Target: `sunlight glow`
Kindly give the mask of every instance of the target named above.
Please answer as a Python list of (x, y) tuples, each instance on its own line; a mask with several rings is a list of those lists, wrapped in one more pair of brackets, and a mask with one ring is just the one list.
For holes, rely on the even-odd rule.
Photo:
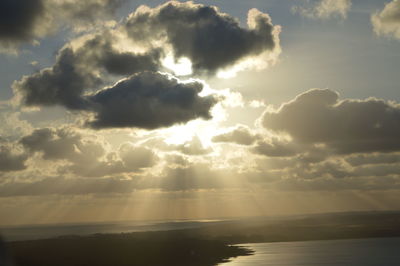
[(171, 55), (168, 55), (162, 62), (163, 66), (173, 71), (175, 75), (180, 76), (185, 76), (190, 75), (193, 73), (192, 69), (192, 65), (191, 61), (187, 58), (186, 57), (182, 57), (177, 60)]
[(219, 127), (219, 123), (227, 118), (227, 115), (225, 110), (221, 104), (217, 104), (211, 111), (212, 117), (214, 117), (210, 120), (202, 120), (200, 119), (188, 122), (187, 124), (181, 125), (177, 125), (163, 130), (166, 137), (165, 139), (166, 143), (178, 145), (183, 144), (192, 140), (196, 136), (198, 137), (202, 144), (204, 148), (209, 148), (212, 144), (211, 139)]

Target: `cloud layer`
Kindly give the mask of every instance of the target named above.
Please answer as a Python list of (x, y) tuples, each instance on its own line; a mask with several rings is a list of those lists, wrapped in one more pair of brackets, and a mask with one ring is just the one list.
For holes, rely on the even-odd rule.
[[(24, 77), (14, 83), (13, 88), (17, 97), (24, 106), (33, 107), (62, 106), (86, 127), (78, 129), (70, 124), (33, 129), (19, 120), (19, 115), (0, 117), (6, 125), (0, 131), (0, 196), (42, 195), (130, 194), (136, 190), (160, 190), (164, 192), (236, 189), (297, 190), (371, 190), (398, 188), (400, 183), (400, 104), (375, 98), (359, 99), (340, 99), (338, 92), (327, 89), (312, 89), (301, 94), (274, 110), (269, 106), (254, 126), (234, 125), (232, 121), (247, 123), (242, 120), (247, 114), (239, 114), (231, 120), (222, 120), (246, 108), (246, 99), (228, 89), (221, 91), (212, 90), (202, 81), (195, 79), (181, 80), (169, 74), (164, 60), (172, 57), (172, 62), (190, 61), (194, 75), (211, 75), (239, 65), (248, 59), (278, 52), (280, 27), (273, 24), (268, 14), (252, 8), (248, 13), (246, 26), (242, 26), (237, 19), (213, 6), (173, 1), (154, 7), (141, 6), (128, 17), (111, 27), (99, 27), (74, 38), (57, 52), (54, 65)], [(57, 29), (59, 25), (50, 14), (58, 9), (62, 10), (58, 21), (71, 20), (70, 29), (77, 31), (86, 30), (98, 20), (110, 19), (121, 1), (107, 0), (76, 1), (66, 0), (55, 2), (35, 0), (31, 9), (24, 13), (33, 15), (17, 21), (9, 16), (9, 26), (15, 26), (12, 37), (6, 27), (0, 31), (0, 39), (3, 44), (9, 42), (9, 47), (39, 38)], [(321, 0), (297, 8), (296, 12), (315, 18), (345, 18), (351, 6), (351, 1), (337, 1)], [(374, 18), (380, 23), (377, 32), (396, 35), (396, 30), (382, 30), (388, 25), (395, 25), (398, 1), (392, 1)], [(211, 114), (221, 115), (221, 120), (187, 122), (198, 119), (211, 120)], [(17, 13), (24, 8), (21, 0), (15, 2)], [(255, 107), (263, 106), (264, 98), (253, 102)], [(55, 23), (53, 28), (38, 24), (47, 16), (46, 26)], [(18, 134), (9, 133), (12, 126), (19, 126)], [(93, 133), (93, 129), (118, 129)], [(216, 95), (227, 95), (226, 100)], [(220, 131), (222, 125), (230, 128)], [(189, 123), (176, 128), (171, 126)]]

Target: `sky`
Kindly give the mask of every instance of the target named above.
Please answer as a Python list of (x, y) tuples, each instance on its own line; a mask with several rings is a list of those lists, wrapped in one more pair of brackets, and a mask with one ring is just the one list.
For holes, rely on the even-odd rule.
[(400, 74), (400, 0), (221, 0), (217, 1), (51, 0), (4, 0), (0, 5), (0, 226), (10, 225), (145, 220), (212, 219), (353, 211), (400, 210)]

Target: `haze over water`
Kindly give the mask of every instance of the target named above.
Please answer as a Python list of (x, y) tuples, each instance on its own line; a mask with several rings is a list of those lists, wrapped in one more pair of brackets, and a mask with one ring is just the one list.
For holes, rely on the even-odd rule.
[(239, 257), (227, 263), (219, 264), (222, 266), (269, 266), (319, 266), (317, 265), (332, 266), (346, 265), (353, 266), (396, 266), (400, 265), (400, 238), (377, 238), (373, 239), (332, 240), (316, 241), (287, 242), (271, 243), (261, 243), (241, 245), (249, 248), (255, 251), (255, 255), (249, 256)]

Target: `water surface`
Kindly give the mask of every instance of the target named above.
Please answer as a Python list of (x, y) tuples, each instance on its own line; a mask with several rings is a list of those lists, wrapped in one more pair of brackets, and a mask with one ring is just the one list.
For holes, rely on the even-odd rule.
[(319, 265), (328, 266), (336, 266), (340, 265), (353, 266), (400, 266), (400, 238), (373, 238), (371, 239), (333, 240), (315, 241), (293, 242), (266, 243), (248, 244), (240, 245), (254, 250), (255, 254), (251, 256), (238, 257), (230, 262), (220, 264), (220, 266), (269, 266), (315, 266)]

